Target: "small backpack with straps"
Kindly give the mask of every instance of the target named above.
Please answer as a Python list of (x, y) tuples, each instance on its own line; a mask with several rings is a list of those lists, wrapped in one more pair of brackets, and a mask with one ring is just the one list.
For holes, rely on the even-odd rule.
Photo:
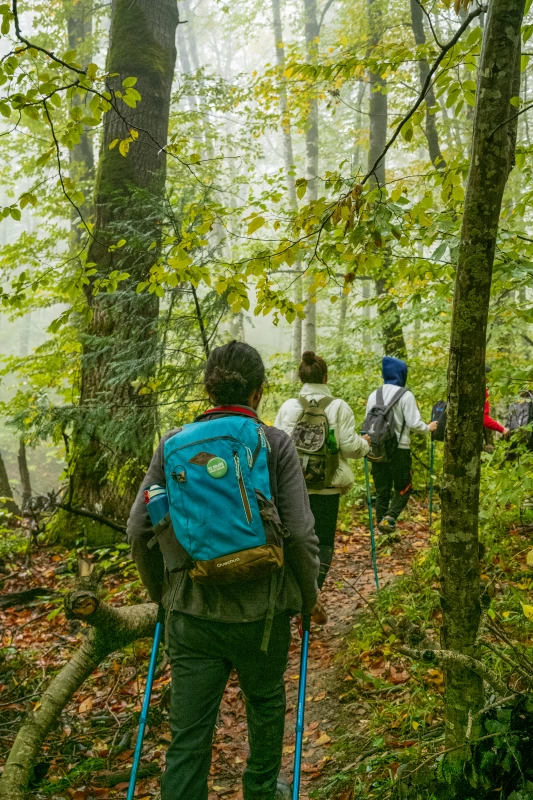
[(329, 444), (329, 431), (330, 425), (325, 410), (334, 399), (333, 397), (324, 397), (319, 400), (309, 400), (299, 396), (298, 401), (302, 407), (302, 411), (297, 420), (291, 436), (297, 450), (305, 481), (308, 489), (320, 490), (329, 487), (339, 464), (338, 448), (332, 448)]
[(384, 403), (383, 386), (377, 390), (375, 403), (369, 411), (363, 424), (363, 433), (368, 434), (371, 440), (371, 449), (367, 456), (370, 461), (378, 463), (385, 463), (390, 462), (398, 448), (399, 441), (395, 431), (394, 406), (408, 390), (406, 387), (401, 387), (388, 404)]

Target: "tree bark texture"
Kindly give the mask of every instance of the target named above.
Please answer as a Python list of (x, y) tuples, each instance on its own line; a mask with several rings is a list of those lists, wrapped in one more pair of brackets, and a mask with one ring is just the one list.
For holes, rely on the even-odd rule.
[[(294, 171), (294, 155), (291, 128), (290, 113), (288, 107), (286, 83), (283, 74), (285, 67), (285, 50), (283, 40), (283, 30), (281, 14), (280, 0), (272, 0), (272, 14), (277, 66), (279, 73), (279, 80), (278, 85), (280, 120), (282, 133), (283, 151), (287, 191), (290, 209), (293, 214), (297, 213), (298, 207)], [(291, 325), (291, 345), (293, 361), (298, 365), (302, 352), (302, 320), (297, 316)], [(303, 299), (303, 294), (301, 272), (302, 272), (301, 263), (297, 262), (294, 267), (295, 275), (293, 298), (295, 303), (301, 303)]]
[[(70, 500), (76, 505), (92, 508), (99, 502), (104, 515), (118, 518), (126, 516), (152, 452), (156, 423), (154, 398), (139, 395), (139, 388), (155, 374), (157, 360), (157, 334), (159, 302), (155, 294), (136, 294), (137, 283), (147, 277), (158, 256), (158, 248), (149, 250), (151, 244), (160, 242), (166, 174), (166, 155), (162, 148), (167, 144), (170, 98), (176, 58), (175, 38), (178, 19), (177, 0), (114, 0), (106, 70), (118, 76), (110, 79), (110, 86), (114, 91), (122, 89), (122, 79), (132, 76), (138, 79), (136, 86), (142, 97), (136, 109), (130, 109), (117, 99), (117, 110), (106, 114), (95, 189), (95, 225), (87, 261), (96, 265), (96, 278), (106, 278), (115, 270), (127, 272), (131, 277), (115, 291), (93, 297), (92, 286), (87, 287), (87, 299), (94, 316), (83, 333), (79, 420), (74, 433), (74, 495)], [(128, 138), (132, 128), (138, 135), (125, 158), (111, 142)], [(121, 238), (127, 241), (123, 247), (109, 251)]]
[[(448, 407), (441, 500), (442, 504), (441, 552), (442, 648), (478, 659), (477, 633), (480, 621), (480, 578), (478, 552), (478, 525), (480, 456), (483, 440), (483, 410), (485, 390), (485, 357), (487, 324), (493, 264), (503, 193), (514, 156), (513, 126), (507, 122), (515, 110), (509, 103), (515, 92), (516, 71), (519, 64), (520, 32), (525, 0), (492, 0), (485, 29), (478, 77), (473, 137), (455, 285), (448, 373)], [(483, 706), (483, 685), (480, 677), (466, 668), (451, 664), (446, 666), (446, 748), (458, 748), (448, 755), (451, 760), (462, 760), (468, 755), (463, 747), (470, 718)], [(473, 729), (470, 739), (474, 739), (479, 732)]]
[[(94, 163), (93, 140), (86, 127), (81, 136), (80, 141), (69, 153), (69, 172), (72, 179), (79, 182), (84, 191), (85, 199), (79, 208), (83, 219), (86, 223), (90, 222), (92, 214), (92, 206), (89, 195), (93, 188), (94, 174)], [(69, 48), (76, 51), (80, 61), (85, 65), (92, 61), (91, 53), (92, 47), (93, 21), (93, 0), (79, 0), (75, 3), (68, 2), (68, 17), (67, 21)], [(78, 214), (74, 210), (73, 215), (73, 232), (74, 244), (79, 246), (85, 232)], [(77, 106), (85, 102), (81, 97), (76, 95), (73, 101)]]
[(69, 616), (85, 620), (93, 626), (80, 647), (55, 677), (41, 697), (38, 709), (28, 714), (19, 731), (9, 755), (0, 782), (0, 800), (24, 800), (26, 789), (36, 761), (46, 737), (57, 721), (64, 707), (105, 657), (138, 639), (153, 635), (157, 614), (157, 605), (147, 603), (120, 609), (99, 601), (90, 589), (78, 592), (68, 612)]
[(0, 453), (0, 498), (5, 498), (0, 504), (0, 508), (18, 516), (20, 515), (20, 510), (14, 499), (7, 472), (2, 455)]
[[(312, 86), (309, 91), (308, 110), (306, 125), (306, 162), (307, 196), (310, 203), (316, 201), (318, 196), (319, 144), (319, 127), (318, 94), (316, 87)], [(306, 61), (311, 64), (316, 60), (318, 53), (318, 39), (320, 31), (317, 14), (317, 0), (304, 0), (304, 10)], [(302, 351), (316, 351), (316, 302), (309, 296), (306, 305), (303, 333)]]
[(23, 438), (21, 437), (19, 441), (18, 463), (21, 482), (22, 496), (22, 511), (26, 510), (32, 498), (32, 491), (30, 475), (27, 460), (26, 446)]
[[(401, 324), (400, 314), (396, 303), (388, 296), (389, 292), (388, 276), (386, 274), (390, 259), (385, 251), (383, 257), (383, 274), (375, 282), (385, 355), (406, 358), (407, 352)], [(387, 121), (388, 117), (387, 84), (386, 79), (378, 73), (369, 71), (369, 135), (368, 170), (372, 167), (384, 149), (387, 141)], [(368, 0), (368, 17), (370, 45), (375, 48), (379, 43), (383, 34), (383, 23), (382, 0)], [(382, 158), (369, 179), (370, 186), (383, 187), (386, 179), (386, 158)]]
[[(442, 170), (446, 167), (446, 163), (441, 153), (436, 125), (435, 109), (437, 104), (432, 84), (425, 97), (426, 106), (425, 125), (425, 130), (430, 158), (432, 162), (437, 168)], [(424, 27), (424, 13), (420, 4), (420, 0), (410, 0), (411, 12), (411, 22), (415, 41), (418, 46), (425, 45), (426, 41), (426, 37)], [(429, 71), (429, 65), (426, 59), (420, 59), (418, 63), (421, 89), (424, 87)]]

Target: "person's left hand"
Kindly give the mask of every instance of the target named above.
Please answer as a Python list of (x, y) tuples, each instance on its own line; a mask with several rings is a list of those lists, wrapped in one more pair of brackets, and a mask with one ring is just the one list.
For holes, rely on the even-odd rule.
[(366, 441), (370, 446), (371, 443), (371, 437), (367, 434), (363, 434), (361, 438)]

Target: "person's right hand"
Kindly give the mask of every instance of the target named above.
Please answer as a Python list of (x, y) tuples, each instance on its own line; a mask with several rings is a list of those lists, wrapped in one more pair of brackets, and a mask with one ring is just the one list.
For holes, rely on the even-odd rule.
[(371, 445), (371, 438), (368, 434), (364, 434), (360, 437), (364, 440), (370, 445)]
[(431, 421), (428, 425), (429, 431), (432, 432), (436, 431), (436, 430), (438, 426), (438, 421)]
[(502, 435), (505, 437), (509, 436), (510, 430), (508, 427), (504, 427), (503, 432), (502, 430)]

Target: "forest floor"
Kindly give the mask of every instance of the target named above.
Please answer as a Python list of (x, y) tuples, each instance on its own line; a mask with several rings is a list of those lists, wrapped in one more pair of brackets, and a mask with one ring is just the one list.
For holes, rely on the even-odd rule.
[[(320, 793), (338, 795), (343, 784), (337, 778), (352, 767), (346, 760), (355, 751), (344, 745), (347, 739), (361, 743), (355, 750), (356, 763), (377, 748), (367, 748), (372, 742), (366, 734), (368, 704), (352, 701), (356, 678), (343, 661), (356, 617), (363, 607), (373, 603), (375, 590), (368, 529), (363, 515), (338, 532), (335, 558), (322, 595), (330, 618), (326, 626), (312, 629), (309, 662), (301, 798)], [(142, 641), (102, 663), (64, 711), (60, 723), (48, 738), (36, 771), (32, 792), (34, 798), (72, 798), (76, 800), (125, 797), (134, 741), (134, 714), (139, 712), (151, 641)], [(30, 606), (9, 608), (1, 612), (0, 689), (1, 694), (0, 755), (5, 759), (24, 714), (39, 705), (39, 696), (52, 675), (68, 660), (84, 635), (82, 626), (63, 617), (60, 593), (34, 600)], [(210, 780), (210, 797), (241, 800), (240, 778), (247, 754), (245, 707), (237, 681), (232, 675), (221, 709), (220, 720), (213, 747), (213, 762)], [(158, 774), (164, 763), (164, 751), (170, 739), (168, 709), (170, 674), (167, 665), (155, 681), (149, 728), (145, 740), (142, 764), (149, 776), (138, 781), (136, 799), (157, 798)], [(15, 558), (3, 568), (11, 573), (1, 577), (4, 593), (35, 587), (49, 587), (51, 591), (71, 589), (75, 576), (64, 567), (70, 555), (56, 548), (38, 548), (28, 568)], [(395, 577), (407, 573), (427, 545), (429, 535), (425, 509), (413, 502), (410, 520), (400, 523), (401, 542), (378, 552), (380, 585), (385, 588)], [(138, 581), (131, 566), (124, 572), (116, 568), (128, 556), (124, 544), (98, 558), (108, 559), (111, 573), (105, 580), (108, 601), (118, 604), (140, 601)], [(291, 779), (294, 745), (295, 710), (299, 671), (300, 638), (295, 626), (286, 678), (288, 701), (282, 774)], [(400, 689), (410, 676), (379, 651), (362, 655), (371, 680), (385, 681), (387, 688)]]

